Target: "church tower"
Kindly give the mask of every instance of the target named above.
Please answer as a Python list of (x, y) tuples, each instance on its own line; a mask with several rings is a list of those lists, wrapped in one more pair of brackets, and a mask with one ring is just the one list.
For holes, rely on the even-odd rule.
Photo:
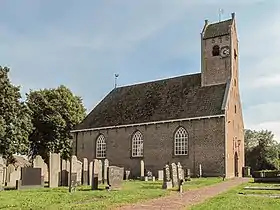
[(233, 82), (237, 87), (238, 79), (238, 41), (236, 28), (235, 17), (235, 13), (232, 13), (231, 19), (210, 24), (209, 24), (208, 20), (205, 20), (205, 24), (201, 34), (201, 85), (206, 86), (219, 84), (226, 83), (229, 79), (234, 80), (230, 82)]

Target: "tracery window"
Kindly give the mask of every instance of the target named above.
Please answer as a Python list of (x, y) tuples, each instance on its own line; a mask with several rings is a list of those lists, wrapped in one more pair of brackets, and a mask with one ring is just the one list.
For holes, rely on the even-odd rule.
[(96, 142), (96, 158), (105, 158), (106, 156), (106, 143), (104, 135), (100, 134), (97, 139)]
[(143, 136), (141, 132), (140, 131), (136, 131), (133, 136), (132, 139), (132, 157), (142, 157), (143, 155)]
[(181, 127), (179, 127), (175, 133), (174, 138), (174, 154), (177, 155), (188, 155), (188, 134), (185, 128)]

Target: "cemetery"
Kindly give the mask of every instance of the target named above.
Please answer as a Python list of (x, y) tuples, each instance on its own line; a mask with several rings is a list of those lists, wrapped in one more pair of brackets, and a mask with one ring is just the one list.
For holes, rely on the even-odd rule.
[(116, 206), (169, 195), (176, 194), (206, 186), (213, 185), (222, 182), (223, 178), (191, 178), (188, 169), (184, 169), (180, 163), (167, 164), (155, 175), (144, 168), (143, 159), (141, 162), (141, 176), (137, 179), (131, 179), (130, 175), (130, 171), (118, 166), (111, 166), (108, 160), (96, 160), (90, 161), (85, 158), (80, 161), (75, 155), (69, 160), (62, 160), (59, 153), (49, 153), (49, 164), (45, 163), (41, 156), (36, 156), (32, 161), (22, 156), (18, 156), (15, 163), (7, 165), (4, 158), (0, 158), (0, 178), (1, 182), (0, 203), (0, 208), (10, 209), (17, 208), (45, 208), (49, 206), (52, 208), (87, 207), (91, 207), (101, 209), (105, 209), (111, 206)]
[(271, 210), (280, 209), (280, 197), (279, 184), (255, 183), (252, 178), (249, 183), (243, 184), (227, 192), (217, 196), (205, 202), (190, 208), (192, 210), (198, 210), (227, 209), (243, 210), (246, 209), (262, 209)]

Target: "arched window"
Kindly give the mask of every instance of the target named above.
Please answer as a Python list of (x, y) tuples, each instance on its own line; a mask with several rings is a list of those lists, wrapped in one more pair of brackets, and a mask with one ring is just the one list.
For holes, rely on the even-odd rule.
[(174, 138), (174, 154), (177, 155), (188, 155), (188, 135), (187, 131), (183, 127), (179, 127), (175, 133)]
[(212, 55), (215, 56), (219, 56), (220, 54), (220, 47), (218, 45), (214, 45), (212, 51)]
[(100, 134), (102, 135), (99, 135), (96, 141), (96, 158), (105, 158), (106, 156), (106, 144), (104, 135)]
[(143, 155), (143, 136), (140, 131), (136, 131), (133, 136), (132, 139), (132, 157), (142, 157)]

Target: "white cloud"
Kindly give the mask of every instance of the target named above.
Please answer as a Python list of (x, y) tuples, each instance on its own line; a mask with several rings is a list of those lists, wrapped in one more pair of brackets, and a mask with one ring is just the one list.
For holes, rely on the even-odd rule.
[(271, 74), (273, 75), (268, 75), (260, 76), (256, 78), (251, 82), (250, 83), (250, 87), (253, 88), (261, 88), (270, 87), (268, 88), (280, 86), (280, 74), (274, 74), (276, 75)]

